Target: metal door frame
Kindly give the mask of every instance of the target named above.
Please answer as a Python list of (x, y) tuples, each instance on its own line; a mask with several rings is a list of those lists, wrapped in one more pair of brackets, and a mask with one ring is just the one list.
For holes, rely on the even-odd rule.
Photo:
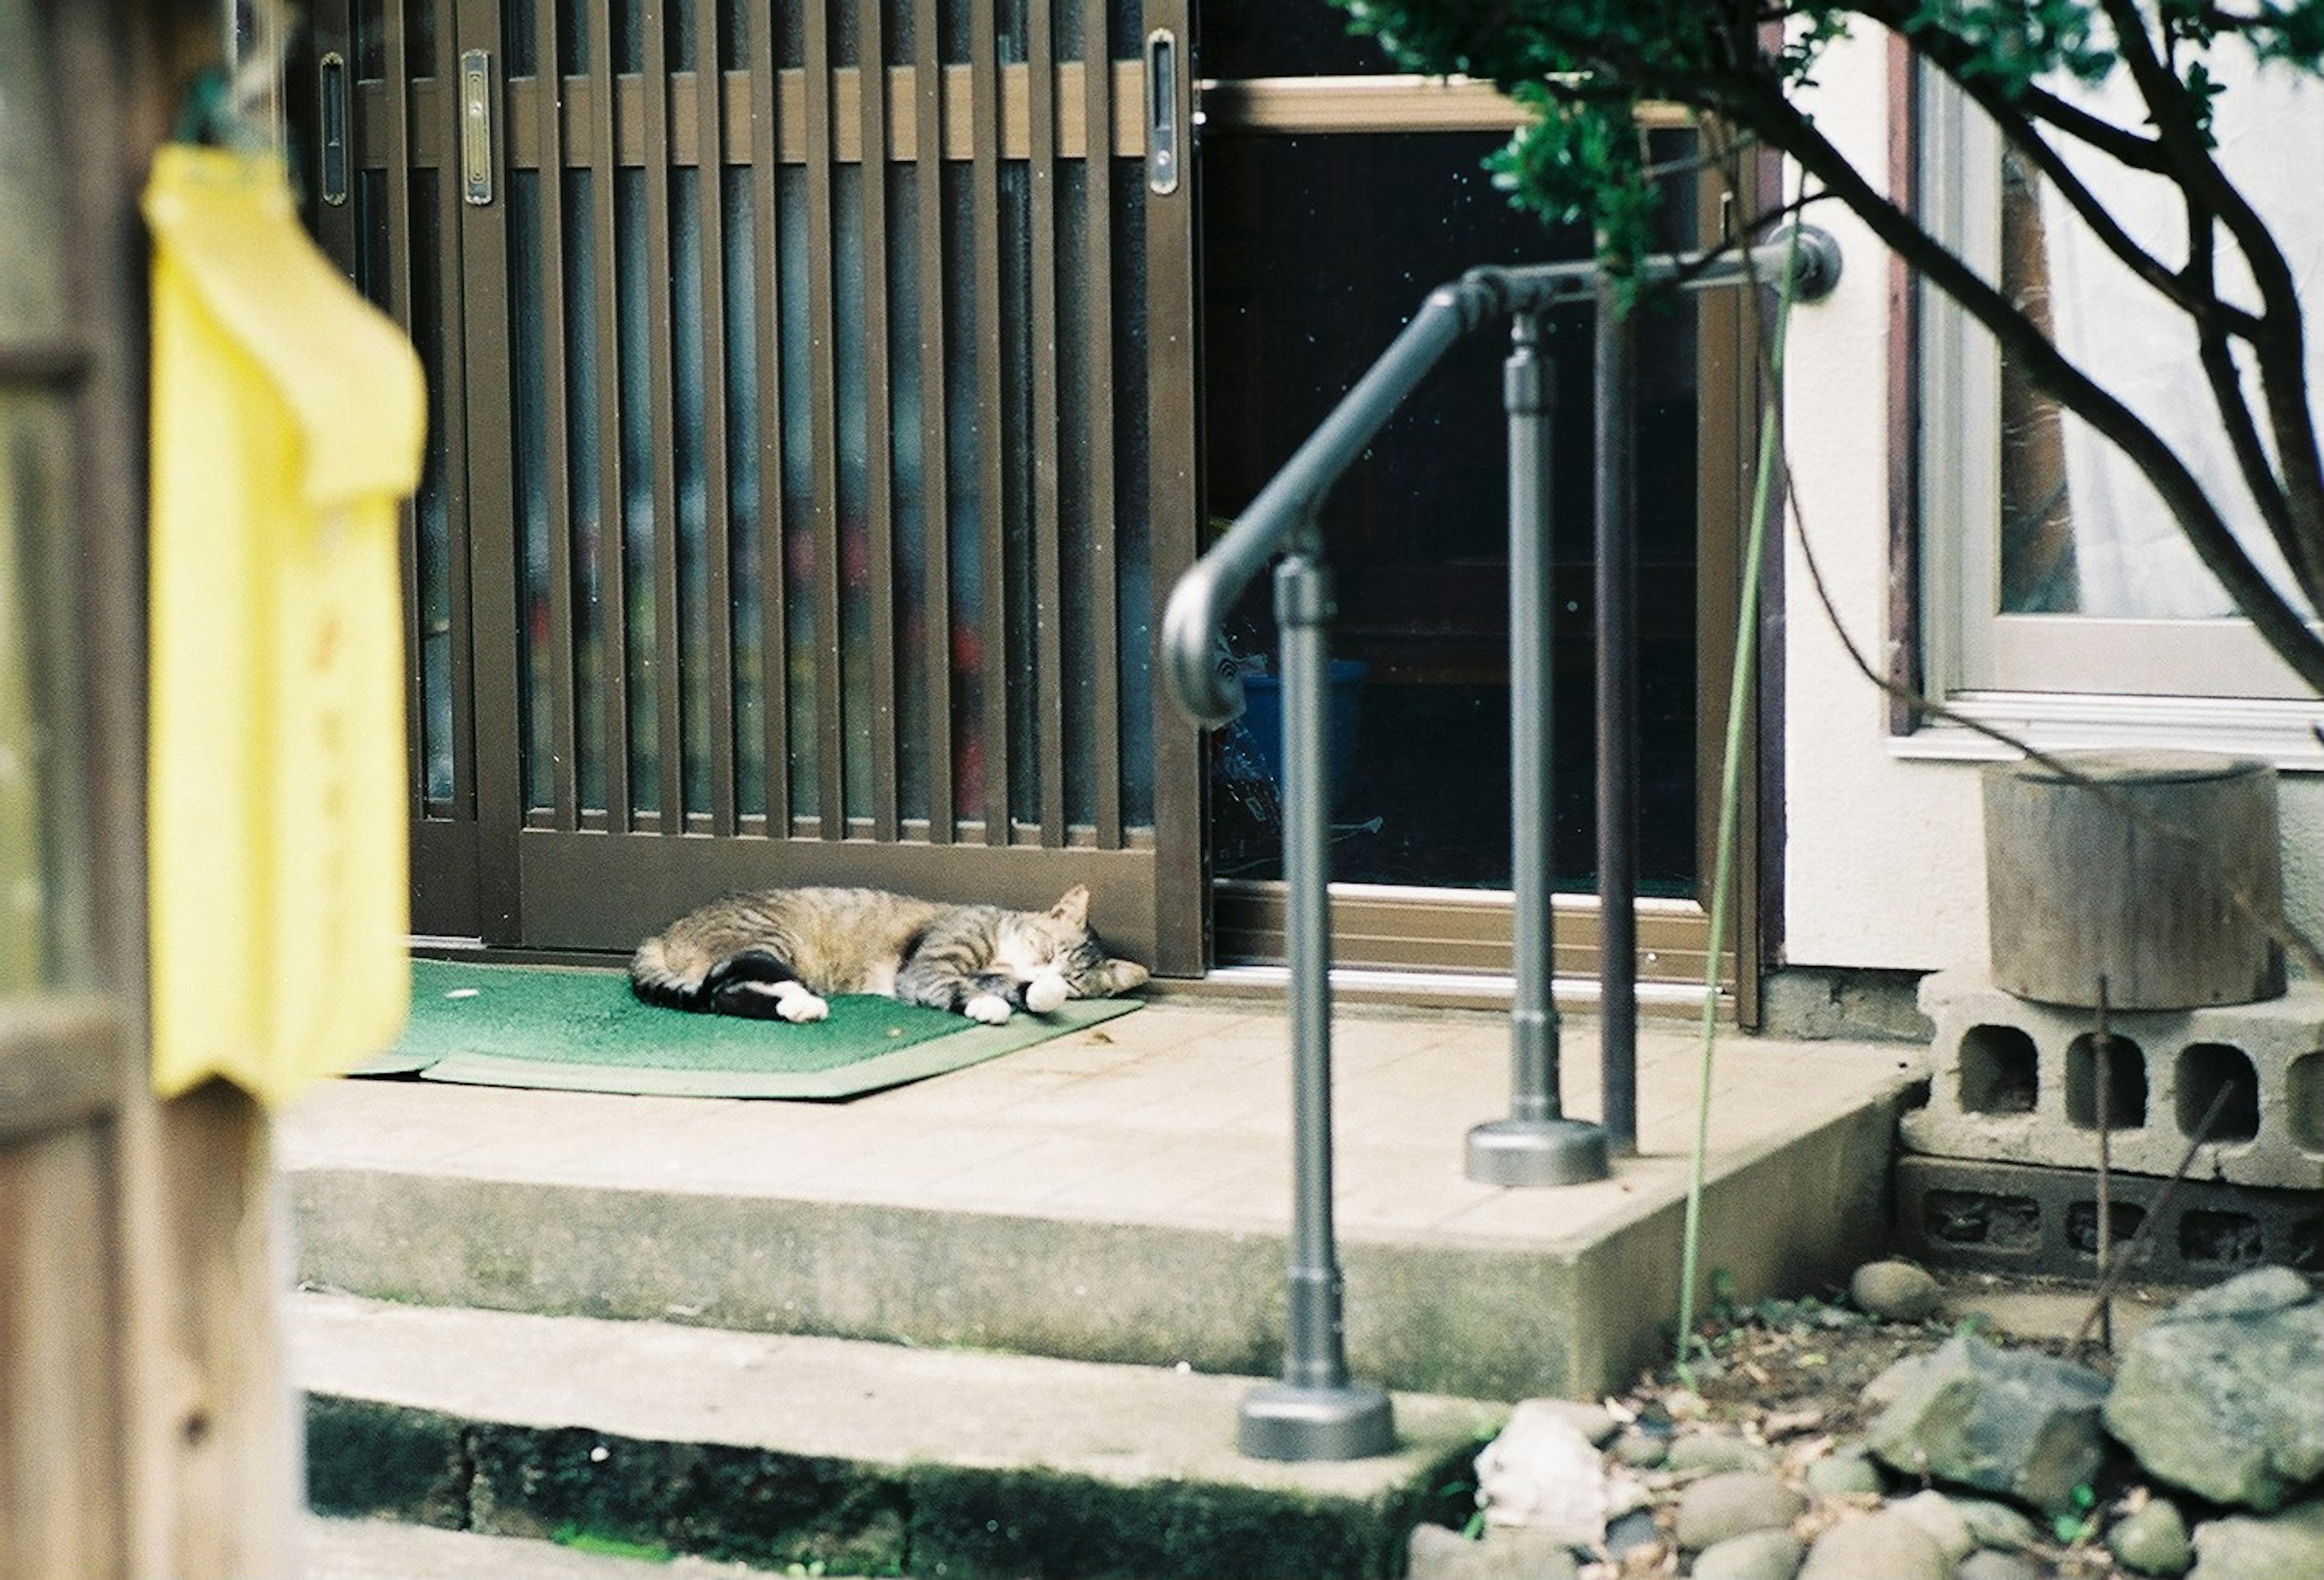
[[(1696, 301), (1699, 389), (1732, 396), (1702, 401), (1698, 432), (1697, 687), (1697, 840), (1707, 884), (1718, 823), (1716, 765), (1724, 752), (1723, 705), (1733, 668), (1736, 607), (1761, 399), (1757, 365), (1757, 312), (1738, 293), (1710, 293)], [(1271, 78), (1204, 82), (1203, 114), (1210, 135), (1506, 130), (1517, 112), (1490, 84), (1383, 75), (1378, 78)], [(1507, 893), (1335, 884), (1331, 900), (1335, 960), (1349, 967), (1402, 973), (1506, 974), (1511, 956), (1512, 901)], [(1721, 970), (1743, 1024), (1757, 1024), (1767, 898), (1761, 892), (1763, 801), (1780, 782), (1766, 764), (1745, 779), (1738, 831), (1735, 940)], [(1701, 985), (1707, 962), (1709, 916), (1703, 903), (1645, 898), (1636, 905), (1643, 982)], [(1273, 968), (1285, 958), (1286, 893), (1281, 882), (1235, 880), (1215, 886), (1220, 956)], [(1560, 977), (1594, 978), (1600, 925), (1595, 896), (1558, 896)], [(1768, 174), (1746, 159), (1736, 177), (1745, 188), (1732, 203), (1720, 202), (1708, 173), (1700, 245), (1716, 245), (1724, 219), (1750, 210), (1750, 193)], [(1763, 668), (1757, 711), (1775, 705), (1781, 675)], [(1748, 762), (1759, 762), (1756, 718), (1744, 744)], [(1471, 996), (1450, 983), (1433, 996), (1461, 1003)], [(1690, 124), (1675, 109), (1660, 124)]]
[[(613, 547), (602, 556), (603, 670), (605, 809), (582, 808), (574, 785), (575, 692), (565, 684), (553, 710), (554, 806), (530, 805), (521, 765), (527, 712), (517, 463), (508, 436), (513, 383), (509, 203), (462, 199), (463, 65), (477, 65), (493, 133), (487, 179), (544, 168), (586, 170), (598, 185), (595, 264), (613, 280), (612, 172), (643, 168), (649, 234), (667, 237), (674, 170), (748, 167), (756, 188), (760, 483), (770, 564), (784, 530), (773, 221), (777, 167), (805, 167), (811, 277), (816, 650), (840, 652), (833, 207), (843, 166), (881, 168), (862, 205), (864, 274), (884, 285), (890, 264), (886, 170), (913, 169), (922, 237), (944, 223), (944, 170), (966, 170), (979, 302), (998, 299), (1001, 166), (1019, 162), (1031, 190), (1031, 571), (1016, 571), (1003, 537), (1002, 445), (977, 445), (985, 621), (1029, 632), (1038, 739), (1065, 739), (1065, 577), (1086, 577), (1097, 649), (1117, 643), (1110, 509), (1084, 565), (1060, 512), (1060, 280), (1039, 262), (1054, 251), (1061, 171), (1082, 169), (1090, 344), (1114, 335), (1113, 208), (1157, 109), (1192, 126), (1192, 84), (1176, 70), (1169, 106), (1148, 106), (1143, 62), (1120, 58), (1155, 32), (1187, 39), (1187, 0), (1149, 0), (1130, 41), (1106, 0), (1027, 0), (1027, 60), (1000, 60), (995, 0), (963, 0), (972, 60), (940, 58), (938, 0), (914, 0), (914, 58), (888, 61), (887, 93), (868, 93), (855, 60), (887, 60), (881, 5), (860, 7), (860, 32), (842, 38), (826, 4), (804, 12), (804, 61), (778, 66), (771, 13), (751, 14), (751, 60), (722, 62), (715, 0), (692, 0), (696, 46), (721, 88), (702, 93), (700, 70), (671, 71), (663, 26), (644, 25), (641, 69), (595, 92), (609, 66), (612, 0), (589, 0), (594, 69), (544, 96), (535, 72), (509, 77), (499, 8), (447, 2), (416, 37), (405, 6), (378, 6), (377, 77), (363, 81), (350, 0), (315, 18), (316, 58), (341, 63), (350, 181), (373, 180), (388, 219), (383, 243), (357, 235), (355, 201), (318, 204), (317, 232), (401, 321), (426, 335), (432, 292), (436, 484), (450, 520), (451, 796), (427, 799), (417, 511), (406, 512), (416, 911), (422, 931), (500, 948), (616, 951), (711, 893), (773, 883), (868, 882), (936, 896), (1043, 905), (1074, 881), (1092, 884), (1108, 934), (1168, 976), (1201, 973), (1208, 920), (1200, 743), (1151, 686), (1154, 786), (1150, 831), (1125, 816), (1122, 671), (1097, 685), (1094, 823), (1069, 821), (1056, 753), (1047, 751), (1036, 817), (1011, 817), (1010, 684), (990, 684), (963, 733), (982, 736), (985, 784), (976, 806), (956, 804), (948, 627), (926, 639), (924, 672), (899, 670), (893, 596), (871, 598), (872, 800), (869, 817), (847, 814), (837, 658), (815, 666), (817, 764), (814, 816), (782, 828), (737, 804), (732, 683), (712, 687), (712, 791), (690, 806), (676, 767), (659, 776), (661, 810), (631, 804), (623, 587), (613, 289), (595, 291), (599, 486)], [(1196, 548), (1193, 182), (1143, 197), (1149, 617)], [(654, 351), (647, 379), (653, 438), (655, 645), (650, 706), (656, 762), (681, 761), (671, 352), (672, 252), (645, 247)], [(865, 290), (867, 438), (873, 585), (895, 586), (885, 359), (898, 349), (879, 289)], [(542, 487), (567, 480), (561, 182), (538, 182), (550, 457)], [(929, 803), (953, 816), (910, 818), (898, 803), (899, 685), (927, 685)], [(570, 680), (574, 625), (569, 501), (552, 495), (550, 664)], [(766, 804), (789, 809), (788, 694), (779, 657), (767, 665)], [(921, 248), (923, 365), (933, 391), (945, 376), (942, 243)], [(976, 313), (978, 412), (1000, 411), (1001, 308)], [(1072, 22), (1109, 43), (1110, 72), (1056, 58), (1055, 29)], [(946, 552), (947, 480), (942, 461), (926, 465), (927, 554)], [(1116, 489), (1111, 413), (1087, 419), (1092, 488)], [(713, 397), (700, 440), (722, 490), (727, 446), (744, 443)], [(558, 0), (526, 3), (536, 60), (560, 60)], [(711, 599), (732, 610), (723, 503), (712, 510)], [(719, 243), (703, 245), (705, 327), (723, 328)], [(921, 403), (927, 455), (945, 457), (945, 401), (932, 392)], [(768, 585), (766, 644), (779, 656), (790, 642), (774, 572)], [(718, 235), (720, 180), (698, 182), (705, 232)], [(712, 665), (726, 674), (732, 618), (712, 620)], [(1087, 128), (1109, 125), (1112, 158), (1086, 159)]]

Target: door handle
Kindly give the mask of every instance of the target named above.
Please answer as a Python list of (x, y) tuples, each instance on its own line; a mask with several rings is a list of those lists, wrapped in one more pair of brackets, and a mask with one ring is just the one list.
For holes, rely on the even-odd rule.
[(320, 142), (318, 162), (320, 198), (325, 204), (335, 207), (345, 205), (349, 194), (348, 123), (346, 63), (344, 56), (336, 51), (323, 54), (318, 63)]
[(461, 157), (466, 202), (472, 206), (488, 206), (493, 201), (493, 177), (492, 70), (490, 52), (474, 49), (462, 54), (460, 63), (461, 125)]
[(1149, 191), (1166, 197), (1176, 191), (1180, 182), (1180, 118), (1178, 111), (1178, 44), (1174, 31), (1157, 28), (1148, 34), (1145, 42), (1145, 60), (1147, 170)]

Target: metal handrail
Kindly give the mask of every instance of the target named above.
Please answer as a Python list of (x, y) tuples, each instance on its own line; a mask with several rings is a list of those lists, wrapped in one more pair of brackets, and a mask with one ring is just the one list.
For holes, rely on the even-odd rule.
[[(1388, 1394), (1349, 1379), (1342, 1340), (1342, 1291), (1333, 1233), (1328, 880), (1329, 764), (1323, 738), (1328, 628), (1335, 609), (1317, 518), (1324, 496), (1445, 354), (1469, 333), (1506, 317), (1515, 326), (1503, 385), (1510, 433), (1513, 954), (1512, 1114), (1469, 1133), (1468, 1174), (1490, 1184), (1542, 1186), (1607, 1176), (1607, 1128), (1563, 1117), (1559, 1104), (1548, 839), (1550, 654), (1549, 436), (1554, 381), (1539, 346), (1541, 312), (1561, 304), (1597, 299), (1607, 283), (1594, 262), (1478, 269), (1429, 294), (1408, 326), (1253, 501), (1239, 522), (1179, 580), (1165, 610), (1160, 657), (1174, 699), (1199, 724), (1214, 729), (1233, 720), (1243, 705), (1240, 676), (1214, 658), (1228, 614), (1269, 562), (1274, 562), (1283, 705), (1283, 833), (1293, 1089), (1293, 1220), (1288, 1242), (1286, 1356), (1282, 1382), (1253, 1388), (1241, 1407), (1240, 1440), (1245, 1453), (1274, 1459), (1346, 1459), (1389, 1453), (1396, 1440)], [(1738, 254), (1656, 255), (1639, 262), (1642, 280), (1698, 289), (1794, 274), (1794, 295), (1809, 300), (1828, 293), (1839, 277), (1839, 250), (1823, 232), (1803, 226)], [(1609, 1092), (1608, 1116), (1634, 1125), (1635, 1094)], [(1627, 1049), (1619, 1065), (1608, 1049), (1609, 1081), (1636, 1079)], [(1600, 406), (1628, 403), (1601, 382)], [(1600, 906), (1630, 905), (1631, 896), (1604, 894)]]
[[(1533, 312), (1594, 299), (1602, 271), (1593, 261), (1478, 269), (1432, 291), (1388, 348), (1256, 497), (1231, 528), (1182, 576), (1166, 607), (1160, 641), (1160, 658), (1175, 701), (1198, 726), (1218, 729), (1239, 716), (1243, 704), (1240, 678), (1215, 665), (1215, 648), (1230, 611), (1267, 565), (1300, 537), (1331, 489), (1448, 351), (1466, 335), (1517, 312)], [(1637, 271), (1648, 282), (1678, 280), (1689, 290), (1777, 278), (1794, 255), (1788, 230), (1743, 253), (1654, 255), (1640, 261)], [(1795, 293), (1805, 301), (1828, 293), (1840, 276), (1840, 250), (1827, 233), (1809, 225), (1799, 230)]]

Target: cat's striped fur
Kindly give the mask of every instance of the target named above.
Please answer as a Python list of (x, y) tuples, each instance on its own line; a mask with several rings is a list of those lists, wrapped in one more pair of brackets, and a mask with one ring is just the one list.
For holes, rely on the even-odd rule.
[(873, 993), (998, 1024), (1019, 1008), (1047, 1014), (1069, 998), (1117, 997), (1145, 983), (1148, 970), (1132, 961), (1110, 958), (1088, 924), (1089, 892), (1076, 886), (1047, 912), (1017, 912), (989, 905), (944, 905), (867, 888), (804, 887), (734, 895), (702, 906), (640, 946), (629, 968), (632, 989), (641, 1000), (690, 1010), (804, 1022), (825, 1018), (829, 994)]

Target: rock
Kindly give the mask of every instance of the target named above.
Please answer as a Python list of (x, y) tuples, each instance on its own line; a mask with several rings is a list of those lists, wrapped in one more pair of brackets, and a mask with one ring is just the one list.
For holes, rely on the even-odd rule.
[(1949, 1580), (1953, 1569), (1936, 1542), (1918, 1525), (1904, 1516), (1886, 1510), (1844, 1520), (1821, 1534), (1810, 1548), (1797, 1580)]
[(2191, 1536), (2198, 1560), (2188, 1580), (2281, 1580), (2324, 1575), (2324, 1501), (2310, 1500), (2268, 1517), (2233, 1515), (2200, 1524)]
[(1474, 1545), (1459, 1532), (1442, 1526), (1423, 1523), (1411, 1530), (1407, 1544), (1407, 1574), (1411, 1580), (1428, 1580), (1455, 1573), (1468, 1561), (1468, 1548)]
[(2281, 1508), (2324, 1471), (2324, 1308), (2300, 1273), (2268, 1266), (2190, 1297), (2140, 1332), (2124, 1358), (2105, 1410), (2105, 1425), (2155, 1477), (2215, 1502), (2266, 1511)]
[(2152, 1499), (2119, 1521), (2107, 1533), (2106, 1543), (2121, 1565), (2140, 1574), (2160, 1576), (2175, 1576), (2184, 1574), (2194, 1560), (2189, 1529), (2181, 1510), (2167, 1499)]
[(1482, 1539), (1473, 1541), (1441, 1526), (1423, 1525), (1414, 1529), (1408, 1544), (1408, 1580), (1577, 1580), (1578, 1562), (1565, 1547), (1541, 1532), (1516, 1529), (1489, 1530)]
[(1805, 1510), (1805, 1499), (1774, 1475), (1758, 1470), (1715, 1474), (1688, 1486), (1678, 1500), (1674, 1529), (1681, 1548), (1696, 1552), (1750, 1530), (1786, 1527)]
[(2016, 1507), (1990, 1500), (1956, 1497), (1950, 1500), (1955, 1510), (1960, 1513), (1978, 1548), (2008, 1551), (2028, 1550), (2043, 1543), (2043, 1533), (2032, 1519)]
[(1663, 1538), (1651, 1508), (1640, 1507), (1629, 1511), (1609, 1523), (1602, 1545), (1608, 1557), (1620, 1562), (1634, 1551), (1659, 1544)]
[(1696, 1556), (1690, 1572), (1692, 1580), (1793, 1580), (1799, 1573), (1805, 1550), (1803, 1542), (1789, 1529), (1771, 1529), (1746, 1532), (1707, 1548)]
[(2033, 1558), (2023, 1553), (1980, 1549), (1961, 1562), (1954, 1571), (1953, 1580), (2043, 1580), (2043, 1571)]
[(1553, 1398), (1540, 1398), (1521, 1401), (1512, 1412), (1513, 1418), (1517, 1411), (1554, 1415), (1572, 1424), (1595, 1447), (1603, 1448), (1621, 1428), (1622, 1423), (1601, 1404)]
[(1934, 1539), (1950, 1565), (1958, 1565), (1979, 1547), (1965, 1517), (1946, 1495), (1931, 1490), (1890, 1503), (1891, 1511), (1914, 1521)]
[(1623, 1431), (1612, 1440), (1608, 1451), (1619, 1464), (1636, 1469), (1651, 1469), (1662, 1465), (1666, 1454), (1669, 1438), (1633, 1428)]
[(1674, 1472), (1701, 1472), (1770, 1471), (1775, 1467), (1776, 1457), (1769, 1449), (1740, 1439), (1714, 1433), (1695, 1433), (1675, 1438), (1667, 1445), (1663, 1468)]
[(1885, 1490), (1880, 1469), (1868, 1448), (1858, 1442), (1841, 1446), (1831, 1454), (1808, 1463), (1803, 1474), (1811, 1489), (1821, 1497), (1831, 1498), (1868, 1494), (1877, 1495)]
[(1521, 1527), (1547, 1531), (1566, 1546), (1593, 1547), (1602, 1539), (1609, 1510), (1606, 1472), (1596, 1447), (1555, 1401), (1530, 1400), (1517, 1404), (1505, 1428), (1475, 1459), (1479, 1500), (1490, 1527)]
[(2108, 1389), (2105, 1378), (2085, 1367), (2038, 1354), (2004, 1351), (1971, 1336), (1960, 1336), (1931, 1355), (1898, 1362), (1878, 1382), (1892, 1401), (1868, 1434), (1868, 1447), (1883, 1462), (1904, 1473), (2011, 1496), (2049, 1513), (2070, 1511), (2075, 1487), (2089, 1484), (2105, 1459), (2106, 1445), (2098, 1421)]
[(1936, 1280), (1925, 1271), (1906, 1262), (1889, 1260), (1865, 1263), (1855, 1272), (1849, 1289), (1852, 1303), (1864, 1313), (1885, 1321), (1923, 1322), (1936, 1311), (1941, 1292)]

